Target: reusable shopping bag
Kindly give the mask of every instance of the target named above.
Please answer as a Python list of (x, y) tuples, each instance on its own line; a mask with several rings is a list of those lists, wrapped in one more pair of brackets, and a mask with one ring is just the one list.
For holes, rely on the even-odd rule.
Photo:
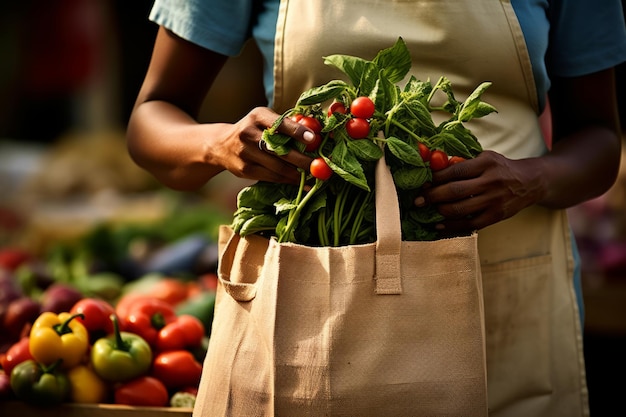
[(356, 417), (429, 416), (487, 416), (487, 399), (484, 320), (481, 278), (476, 235), (425, 242), (401, 242), (399, 207), (393, 180), (383, 157), (376, 167), (376, 207), (377, 239), (376, 243), (339, 247), (311, 247), (290, 243), (282, 243), (256, 235), (241, 237), (224, 225), (220, 230), (219, 282), (213, 327), (193, 417), (237, 416), (345, 416)]

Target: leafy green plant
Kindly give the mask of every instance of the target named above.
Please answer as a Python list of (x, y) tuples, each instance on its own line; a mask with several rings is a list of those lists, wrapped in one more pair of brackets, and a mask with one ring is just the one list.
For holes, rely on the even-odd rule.
[[(399, 84), (407, 75), (411, 66), (411, 57), (404, 41), (400, 38), (392, 47), (381, 50), (371, 61), (348, 55), (332, 55), (324, 58), (324, 62), (344, 73), (348, 81), (334, 80), (303, 92), (294, 107), (283, 114), (263, 135), (269, 149), (282, 156), (294, 147), (316, 159), (310, 173), (302, 171), (299, 186), (259, 182), (241, 190), (232, 224), (233, 230), (243, 236), (253, 233), (276, 237), (279, 242), (294, 242), (309, 245), (332, 246), (368, 243), (376, 241), (373, 172), (376, 163), (384, 154), (398, 191), (404, 240), (433, 240), (439, 237), (433, 225), (443, 219), (434, 206), (417, 207), (412, 203), (423, 185), (431, 180), (434, 167), (425, 155), (437, 150), (440, 158), (436, 169), (443, 169), (451, 156), (455, 161), (476, 157), (482, 150), (479, 141), (464, 124), (473, 119), (485, 116), (497, 110), (480, 98), (492, 83), (483, 81), (463, 102), (456, 99), (450, 82), (444, 75), (433, 85), (430, 80), (422, 81), (412, 75), (401, 89)], [(321, 144), (315, 149), (305, 149), (304, 145), (276, 131), (285, 116), (298, 120), (316, 118), (321, 124)], [(432, 112), (450, 115), (439, 123), (434, 123)], [(358, 105), (352, 113), (351, 108), (356, 99)], [(328, 177), (327, 166), (332, 170), (332, 176)], [(372, 114), (369, 100), (375, 105)]]

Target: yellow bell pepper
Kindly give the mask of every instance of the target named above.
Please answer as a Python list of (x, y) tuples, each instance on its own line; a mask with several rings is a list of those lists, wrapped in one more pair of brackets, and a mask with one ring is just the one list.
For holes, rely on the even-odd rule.
[(72, 314), (65, 312), (57, 314), (50, 312), (44, 312), (34, 322), (30, 332), (29, 348), (32, 356), (37, 361), (45, 365), (49, 365), (60, 359), (62, 360), (61, 367), (65, 369), (69, 369), (79, 364), (85, 358), (89, 345), (88, 331), (80, 321), (74, 319), (83, 315), (81, 314)]
[(70, 400), (75, 403), (91, 404), (102, 403), (108, 398), (108, 384), (103, 381), (91, 368), (86, 365), (77, 365), (66, 372), (70, 383)]

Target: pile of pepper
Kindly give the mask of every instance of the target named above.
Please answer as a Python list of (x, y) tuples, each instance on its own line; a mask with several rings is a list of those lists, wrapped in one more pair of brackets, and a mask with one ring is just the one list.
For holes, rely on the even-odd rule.
[(139, 406), (193, 406), (202, 370), (202, 361), (208, 345), (207, 327), (197, 316), (178, 312), (176, 305), (148, 294), (131, 293), (122, 297), (114, 306), (105, 300), (94, 298), (84, 298), (75, 303), (69, 311), (58, 313), (48, 311), (40, 314), (33, 323), (30, 332), (9, 348), (0, 360), (2, 371), (8, 378), (13, 395), (18, 399), (33, 405), (46, 406), (64, 402), (85, 403), (109, 403)]

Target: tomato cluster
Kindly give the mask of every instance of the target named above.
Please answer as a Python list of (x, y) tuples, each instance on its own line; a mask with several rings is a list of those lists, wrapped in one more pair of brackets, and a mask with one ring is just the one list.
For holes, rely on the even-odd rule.
[(428, 162), (431, 170), (434, 171), (438, 171), (455, 164), (460, 162), (465, 161), (465, 158), (458, 156), (450, 156), (444, 151), (440, 149), (435, 149), (431, 150), (424, 144), (420, 142), (418, 145), (418, 149), (421, 156), (424, 162)]
[(370, 132), (370, 124), (368, 120), (374, 115), (375, 110), (375, 106), (372, 100), (369, 97), (361, 96), (353, 100), (349, 110), (351, 115), (353, 116), (346, 124), (346, 130), (349, 136), (354, 139), (362, 139), (367, 137)]
[[(352, 101), (348, 109), (342, 101), (334, 101), (329, 105), (326, 116), (330, 117), (334, 114), (350, 115), (349, 119), (345, 122), (345, 130), (349, 137), (353, 139), (362, 139), (369, 136), (371, 128), (369, 119), (373, 117), (375, 112), (375, 104), (369, 97), (363, 96), (359, 96)], [(323, 125), (319, 118), (312, 115), (305, 115), (301, 113), (297, 113), (291, 116), (291, 119), (311, 130), (315, 134), (315, 138), (312, 142), (306, 143), (305, 152), (314, 152), (318, 150), (322, 143), (322, 135)], [(312, 162), (310, 166), (310, 171), (313, 177), (326, 181), (332, 176), (333, 171), (322, 157), (317, 157)], [(334, 132), (329, 132), (331, 138)]]

